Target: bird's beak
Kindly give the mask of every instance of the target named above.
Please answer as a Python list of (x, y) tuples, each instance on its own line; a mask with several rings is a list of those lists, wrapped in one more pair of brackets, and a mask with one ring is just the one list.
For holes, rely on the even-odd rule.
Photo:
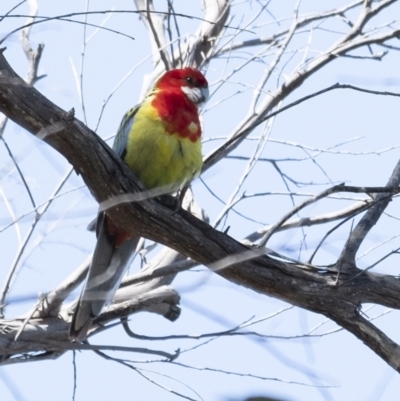
[(209, 96), (209, 90), (208, 86), (206, 87), (204, 87), (200, 88), (201, 94), (201, 98), (199, 102), (200, 103), (202, 103), (208, 100)]

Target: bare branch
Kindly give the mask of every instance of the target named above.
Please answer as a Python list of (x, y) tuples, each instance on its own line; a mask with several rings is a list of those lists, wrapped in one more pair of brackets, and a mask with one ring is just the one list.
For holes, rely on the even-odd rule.
[(204, 18), (202, 23), (195, 35), (194, 41), (189, 41), (187, 45), (188, 53), (183, 48), (183, 53), (189, 55), (188, 60), (189, 64), (196, 68), (202, 68), (209, 62), (219, 40), (221, 38), (226, 27), (226, 23), (228, 19), (231, 5), (229, 0), (204, 0)]
[[(364, 0), (357, 0), (357, 1), (336, 9), (318, 14), (315, 14), (308, 16), (298, 18), (297, 23), (297, 29), (302, 28), (312, 23), (320, 20), (324, 20), (328, 18), (337, 16), (341, 16), (350, 10), (357, 7), (362, 4)], [(248, 40), (231, 45), (222, 47), (217, 53), (216, 55), (219, 55), (236, 50), (248, 47), (258, 46), (262, 45), (267, 44), (277, 43), (280, 38), (287, 35), (289, 32), (289, 28), (284, 30), (273, 35), (273, 36)]]
[[(164, 32), (164, 16), (156, 13), (153, 6), (153, 2), (150, 0), (135, 0), (136, 7), (140, 13), (141, 17), (147, 28), (151, 33), (151, 42), (153, 50), (154, 58), (154, 64), (156, 68), (158, 63), (161, 60), (163, 64), (163, 70), (167, 71), (171, 68), (171, 64), (168, 57), (168, 54), (165, 50), (167, 43)], [(144, 10), (146, 11), (139, 11)]]
[(6, 300), (7, 294), (10, 288), (12, 280), (17, 270), (18, 266), (26, 247), (30, 240), (39, 222), (44, 215), (52, 204), (56, 196), (63, 187), (67, 180), (70, 176), (73, 170), (72, 167), (61, 180), (54, 192), (50, 198), (46, 203), (39, 214), (36, 208), (36, 215), (34, 220), (31, 226), (28, 231), (24, 240), (20, 245), (16, 256), (10, 269), (6, 279), (1, 293), (0, 306), (0, 316), (4, 318), (3, 314), (6, 304)]
[[(284, 223), (279, 227), (276, 228), (275, 232), (302, 227), (308, 227), (316, 225), (323, 224), (334, 221), (349, 217), (352, 217), (357, 214), (366, 209), (372, 200), (366, 198), (365, 202), (358, 202), (351, 206), (347, 208), (334, 212), (316, 216), (311, 217), (307, 217), (292, 219)], [(258, 230), (250, 235), (246, 236), (245, 240), (249, 242), (249, 244), (259, 240), (272, 228), (272, 224), (268, 226)]]
[[(354, 334), (399, 372), (400, 347), (357, 313), (361, 304), (370, 303), (400, 309), (400, 284), (396, 277), (380, 275), (354, 267), (337, 274), (342, 263), (322, 267), (296, 261), (262, 247), (273, 233), (286, 228), (315, 224), (350, 217), (372, 205), (371, 211), (378, 205), (389, 201), (399, 191), (398, 184), (387, 187), (359, 187), (336, 186), (336, 190), (347, 190), (357, 193), (380, 194), (339, 212), (303, 219), (293, 219), (294, 214), (304, 207), (323, 198), (327, 193), (317, 195), (296, 207), (277, 222), (256, 235), (262, 235), (261, 248), (245, 246), (224, 233), (219, 232), (184, 210), (175, 211), (175, 202), (167, 195), (154, 200), (154, 193), (143, 192), (143, 186), (107, 146), (69, 112), (60, 109), (32, 88), (24, 84), (0, 54), (0, 110), (30, 132), (48, 143), (64, 155), (82, 177), (95, 198), (107, 212), (118, 227), (171, 248), (165, 249), (138, 274), (126, 278), (113, 303), (95, 322), (91, 336), (115, 326), (117, 321), (139, 311), (153, 312), (172, 320), (179, 316), (179, 295), (168, 285), (179, 271), (201, 264), (233, 283), (329, 317)], [(361, 57), (378, 58), (371, 49), (373, 44), (386, 45), (387, 41), (400, 35), (400, 31), (389, 24), (373, 27), (368, 22), (395, 1), (384, 0), (379, 2), (367, 1), (350, 3), (339, 13), (340, 9), (304, 17), (294, 16), (291, 29), (285, 30), (257, 55), (250, 55), (244, 64), (259, 60), (264, 66), (275, 53), (275, 63), (267, 70), (264, 80), (245, 89), (258, 89), (247, 115), (222, 146), (205, 160), (204, 170), (234, 150), (248, 134), (262, 123), (293, 106), (334, 89), (352, 89), (372, 94), (400, 96), (396, 93), (375, 91), (339, 84), (312, 94), (278, 110), (277, 106), (309, 77), (321, 68), (339, 57)], [(237, 27), (233, 35), (223, 38), (232, 4), (226, 0), (206, 0), (204, 17), (195, 36), (181, 39), (177, 28), (171, 29), (170, 19), (178, 17), (168, 1), (168, 13), (154, 11), (151, 0), (137, 0), (142, 6), (139, 12), (147, 18), (157, 55), (158, 64), (152, 78), (171, 65), (189, 64), (199, 68), (207, 65), (216, 55), (216, 45), (226, 38), (219, 55), (230, 48), (229, 58), (243, 28)], [(78, 284), (86, 271), (84, 267), (47, 295), (47, 304), (37, 305), (38, 311), (19, 320), (0, 322), (1, 337), (0, 350), (4, 364), (54, 358), (71, 349), (84, 349), (68, 342), (66, 335), (70, 318), (70, 305), (65, 304), (65, 298)], [(329, 32), (340, 36), (338, 41), (318, 55), (309, 47), (317, 28), (321, 30), (324, 18), (342, 18), (345, 23), (346, 33)], [(277, 86), (295, 56), (303, 60), (287, 76), (286, 83), (268, 93), (273, 75), (279, 75)], [(299, 49), (289, 49), (293, 35), (309, 33), (307, 45)], [(291, 191), (291, 184), (301, 184), (277, 168), (287, 186), (287, 194), (298, 195), (300, 191)], [(253, 165), (260, 160), (260, 152), (255, 151), (239, 184), (244, 182)], [(370, 51), (371, 56), (355, 56), (350, 52), (363, 46)], [(357, 7), (359, 14), (355, 22), (344, 14)], [(168, 17), (169, 41), (165, 39), (164, 16)], [(178, 32), (178, 48), (173, 49), (173, 31)], [(314, 160), (316, 156), (304, 149), (308, 156), (303, 160)], [(258, 140), (260, 150), (266, 140), (261, 136)], [(229, 211), (235, 203), (236, 191), (228, 207)], [(375, 223), (384, 211), (379, 210), (375, 215)], [(65, 21), (68, 17), (59, 15), (58, 20)], [(224, 73), (220, 85), (226, 82)], [(114, 349), (129, 352), (134, 349)], [(162, 356), (172, 358), (173, 354)]]
[[(29, 36), (31, 26), (30, 24), (35, 21), (38, 9), (37, 0), (29, 0), (30, 10), (30, 14), (27, 20), (27, 26), (21, 32), (21, 45), (29, 62), (28, 73), (24, 81), (29, 85), (33, 85), (40, 79), (44, 76), (38, 76), (38, 68), (44, 46), (43, 44), (39, 44), (37, 50), (33, 51), (30, 45)], [(20, 259), (24, 250), (39, 219), (36, 219), (27, 235), (23, 244), (21, 243), (19, 247), (19, 251), (10, 270), (2, 291), (0, 302), (0, 317), (3, 317), (3, 313), (4, 309), (6, 296)], [(34, 208), (36, 207), (36, 205), (29, 187), (7, 143), (3, 137), (3, 134), (7, 120), (5, 115), (1, 115), (2, 119), (0, 122), (0, 136), (19, 174)]]
[(364, 318), (357, 312), (350, 308), (344, 308), (341, 314), (336, 314), (331, 317), (338, 324), (343, 327), (365, 343), (377, 354), (391, 366), (395, 371), (400, 372), (400, 347), (380, 330), (370, 322)]
[[(352, 85), (335, 83), (336, 84), (299, 99), (285, 106), (274, 112), (270, 112), (267, 116), (260, 118), (258, 117), (251, 125), (244, 129), (236, 131), (236, 133), (230, 136), (227, 141), (218, 148), (205, 157), (202, 171), (205, 171), (234, 150), (256, 127), (271, 118), (285, 111), (310, 99), (331, 91), (338, 89), (350, 89), (367, 93), (378, 95), (400, 97), (399, 93), (383, 91), (376, 91), (360, 88)], [(285, 96), (289, 94), (288, 92)]]
[[(369, 232), (379, 219), (391, 200), (391, 198), (382, 193), (378, 194), (374, 191), (370, 191), (376, 203), (370, 208), (357, 225), (354, 230), (350, 235), (344, 248), (339, 258), (338, 263), (345, 268), (352, 268), (355, 264), (356, 253)], [(387, 187), (393, 189), (398, 188), (400, 184), (400, 161), (398, 161), (387, 184)]]
[(347, 192), (364, 193), (369, 194), (375, 192), (374, 190), (378, 190), (378, 192), (382, 194), (381, 196), (389, 200), (385, 201), (388, 203), (391, 198), (388, 194), (394, 194), (400, 192), (400, 188), (396, 188), (396, 186), (378, 187), (358, 187), (346, 186), (342, 184), (328, 189), (310, 199), (307, 200), (295, 207), (285, 215), (267, 231), (265, 233), (259, 244), (260, 247), (265, 246), (267, 242), (276, 230), (280, 227), (291, 217), (299, 211), (304, 208), (318, 201), (319, 200), (337, 192)]
[[(217, 272), (221, 276), (239, 285), (243, 285), (263, 294), (267, 294), (329, 317), (334, 316), (336, 310), (341, 310), (343, 303), (356, 307), (363, 303), (375, 303), (394, 308), (400, 308), (400, 283), (394, 278), (387, 276), (379, 276), (368, 272), (343, 285), (335, 286), (336, 274), (335, 269), (323, 269), (324, 273), (320, 274), (321, 268), (315, 268), (297, 263), (285, 263), (267, 256), (261, 256), (264, 252), (247, 248), (223, 233), (217, 231), (182, 209), (175, 213), (170, 212), (175, 209), (175, 201), (169, 197), (163, 197), (161, 201), (151, 199), (136, 203), (124, 203), (108, 211), (110, 216), (120, 228), (130, 232), (134, 229), (137, 234), (173, 248), (178, 252), (212, 268), (223, 265)], [(80, 173), (96, 198), (100, 202), (123, 193), (133, 193), (143, 188), (131, 172), (111, 150), (92, 132), (77, 120), (57, 107), (31, 87), (26, 85), (13, 71), (1, 54), (0, 65), (3, 74), (0, 83), (0, 110), (33, 133), (42, 135), (48, 143), (63, 153)], [(115, 309), (106, 310), (102, 318), (109, 320), (135, 309), (134, 304), (128, 305), (123, 302), (119, 312)], [(27, 345), (24, 336), (29, 327), (29, 323), (14, 346)], [(393, 192), (394, 190), (386, 188), (367, 188), (372, 191)], [(46, 319), (49, 332), (61, 322), (53, 320), (54, 326)], [(344, 281), (351, 277), (344, 271), (340, 278)], [(62, 326), (67, 337), (67, 324), (63, 321)], [(47, 351), (53, 351), (49, 339)], [(388, 355), (380, 354), (386, 360), (391, 360)], [(35, 342), (29, 342), (36, 351)], [(365, 343), (375, 350), (374, 344)], [(89, 146), (94, 152), (86, 151)], [(7, 348), (6, 355), (13, 349)], [(41, 332), (41, 341), (45, 341)]]
[(86, 277), (87, 271), (91, 263), (92, 255), (90, 255), (76, 270), (55, 289), (46, 295), (43, 300), (37, 312), (32, 316), (36, 318), (53, 317), (57, 316), (58, 313), (62, 304), (68, 295), (80, 285)]
[(25, 28), (21, 32), (21, 44), (30, 65), (27, 76), (25, 80), (28, 84), (33, 85), (40, 79), (45, 76), (38, 76), (38, 68), (42, 52), (44, 48), (44, 44), (39, 44), (37, 50), (35, 51), (31, 48), (29, 39), (29, 35), (32, 24), (35, 20), (37, 15), (38, 9), (37, 0), (29, 0), (30, 10), (30, 14), (27, 20)]

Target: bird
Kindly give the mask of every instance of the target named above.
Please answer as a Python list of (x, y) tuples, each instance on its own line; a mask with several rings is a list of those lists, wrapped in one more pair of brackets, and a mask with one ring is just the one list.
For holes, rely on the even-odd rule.
[[(160, 77), (141, 103), (126, 112), (119, 126), (112, 148), (116, 153), (142, 182), (146, 189), (164, 193), (178, 193), (200, 174), (202, 163), (201, 137), (202, 133), (198, 107), (207, 100), (209, 94), (208, 83), (204, 75), (197, 69), (188, 67), (169, 70)], [(139, 238), (119, 229), (105, 211), (99, 211), (96, 223), (97, 241), (93, 256), (81, 294), (73, 314), (69, 330), (70, 341), (85, 341), (92, 322), (111, 301), (134, 254)]]

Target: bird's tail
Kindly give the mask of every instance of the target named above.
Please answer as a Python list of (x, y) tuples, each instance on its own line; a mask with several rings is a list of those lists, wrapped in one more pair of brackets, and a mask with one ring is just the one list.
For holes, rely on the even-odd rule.
[(122, 245), (118, 247), (115, 246), (116, 236), (110, 234), (107, 225), (108, 223), (104, 212), (100, 212), (96, 223), (97, 241), (91, 265), (90, 265), (86, 281), (79, 300), (73, 315), (70, 327), (69, 338), (76, 341), (84, 341), (92, 323), (92, 320), (100, 314), (104, 306), (108, 305), (112, 300), (127, 267), (133, 256), (140, 237), (135, 236), (124, 241)]

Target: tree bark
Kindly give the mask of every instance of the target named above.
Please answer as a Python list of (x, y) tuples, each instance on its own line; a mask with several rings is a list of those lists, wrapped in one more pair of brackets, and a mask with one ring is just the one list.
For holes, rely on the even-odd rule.
[[(228, 235), (218, 231), (182, 209), (174, 214), (175, 202), (170, 196), (162, 196), (156, 199), (146, 199), (139, 202), (131, 202), (122, 196), (140, 193), (144, 188), (127, 167), (99, 137), (73, 116), (73, 112), (65, 112), (24, 82), (11, 68), (2, 54), (0, 54), (0, 110), (16, 123), (34, 135), (38, 136), (63, 155), (74, 167), (77, 173), (81, 175), (96, 200), (100, 203), (116, 198), (125, 200), (108, 208), (107, 212), (118, 227), (163, 244), (208, 267), (227, 280), (265, 295), (272, 296), (300, 307), (327, 316), (355, 335), (396, 370), (400, 373), (400, 348), (358, 312), (362, 303), (373, 303), (400, 309), (400, 283), (396, 278), (362, 271), (355, 267), (340, 274), (337, 282), (338, 269), (335, 265), (325, 268), (297, 263), (286, 263), (268, 256), (263, 249), (252, 249), (243, 245)], [(47, 330), (56, 336), (59, 319), (49, 319)], [(64, 334), (61, 341), (68, 341)], [(18, 348), (18, 340), (12, 346)], [(49, 347), (54, 351), (58, 347)]]

